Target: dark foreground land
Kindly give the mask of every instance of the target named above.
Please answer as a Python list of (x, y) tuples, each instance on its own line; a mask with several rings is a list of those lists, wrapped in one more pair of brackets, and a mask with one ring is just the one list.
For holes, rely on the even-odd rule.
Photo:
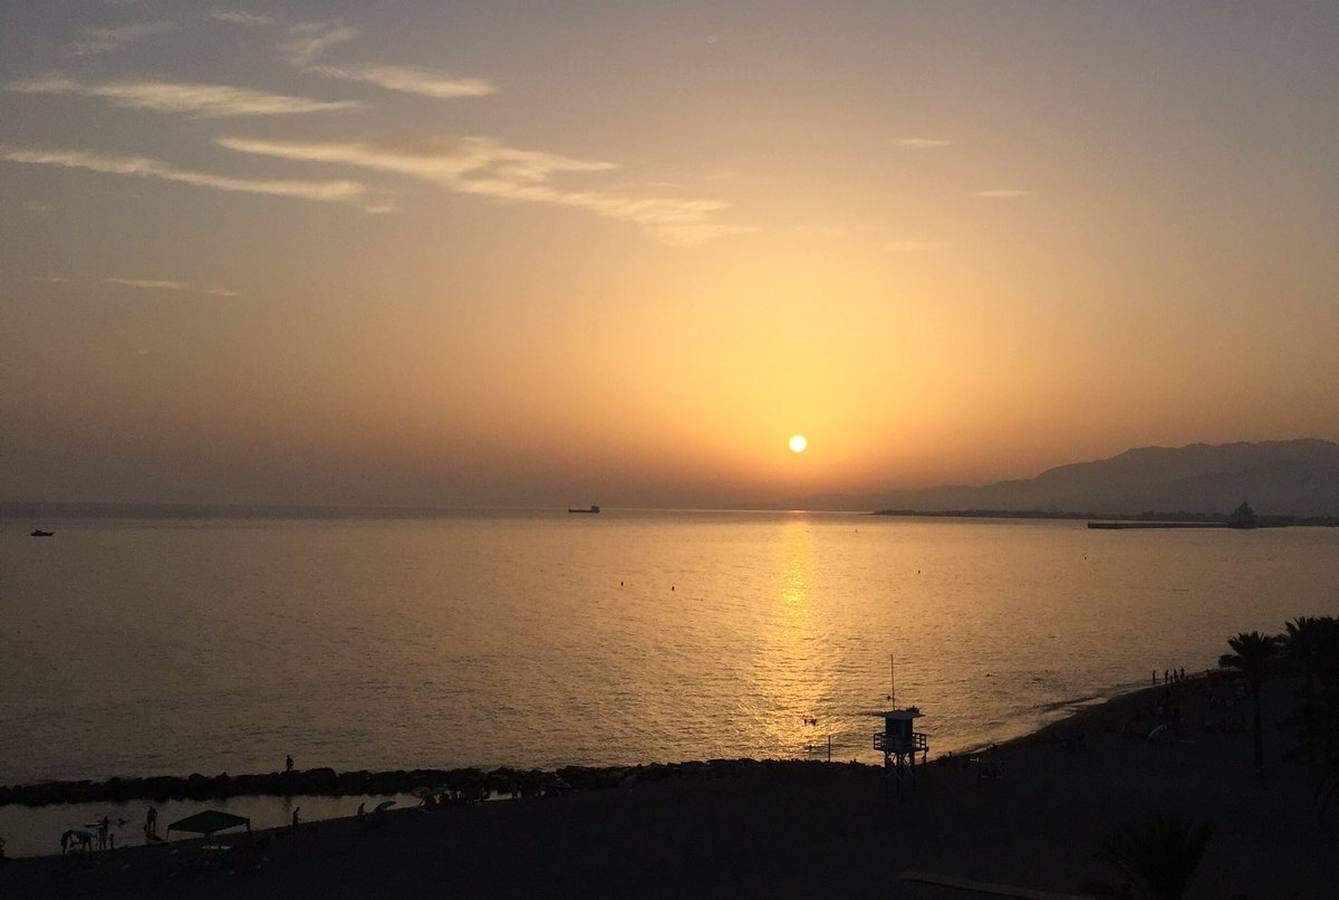
[[(1267, 696), (1269, 771), (1263, 782), (1252, 775), (1250, 733), (1219, 730), (1221, 722), (1250, 721), (1245, 703), (1224, 704), (1221, 687), (1212, 705), (1203, 680), (1180, 684), (1181, 735), (1162, 743), (1131, 735), (1155, 723), (1157, 696), (1150, 690), (1123, 697), (984, 755), (974, 765), (955, 757), (917, 768), (917, 787), (899, 799), (877, 767), (811, 763), (735, 763), (682, 767), (677, 775), (556, 797), (483, 803), (437, 811), (390, 812), (378, 827), (363, 829), (348, 819), (303, 826), (296, 837), (277, 831), (256, 833), (258, 848), (244, 866), (209, 862), (199, 842), (117, 850), (82, 857), (21, 859), (0, 867), (0, 897), (370, 897), (375, 896), (866, 897), (951, 898), (1101, 895), (1130, 881), (1102, 852), (1113, 829), (1162, 812), (1191, 817), (1217, 826), (1187, 897), (1202, 898), (1331, 898), (1339, 881), (1339, 827), (1322, 819), (1314, 799), (1316, 770), (1280, 759), (1296, 739), (1274, 724), (1290, 709), (1294, 686), (1279, 684)], [(917, 874), (977, 884), (973, 891), (903, 877)], [(1028, 889), (1004, 894), (988, 893), (987, 884)]]

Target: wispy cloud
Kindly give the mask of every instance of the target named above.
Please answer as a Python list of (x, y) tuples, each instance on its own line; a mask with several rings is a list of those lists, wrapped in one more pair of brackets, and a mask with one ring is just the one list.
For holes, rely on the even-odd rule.
[(431, 182), (450, 191), (508, 201), (577, 208), (604, 217), (637, 224), (661, 239), (680, 244), (696, 244), (728, 234), (752, 231), (756, 229), (719, 223), (714, 216), (728, 206), (720, 201), (559, 188), (551, 182), (555, 175), (602, 173), (618, 168), (613, 163), (572, 158), (542, 151), (521, 150), (484, 137), (444, 138), (395, 142), (303, 142), (224, 137), (217, 143), (236, 152), (300, 161), (343, 164), (409, 176)]
[(77, 36), (66, 47), (67, 51), (76, 56), (94, 55), (116, 51), (145, 38), (174, 32), (178, 30), (174, 22), (164, 20), (116, 27), (87, 27), (80, 30)]
[(330, 47), (356, 38), (360, 34), (356, 29), (337, 25), (333, 23), (318, 22), (295, 25), (290, 28), (291, 39), (279, 45), (280, 51), (285, 54), (291, 64), (298, 66), (305, 66)]
[(945, 139), (913, 137), (898, 139), (894, 141), (895, 146), (907, 149), (930, 149), (946, 147), (951, 145), (952, 141)]
[(1015, 200), (1025, 198), (1030, 196), (1030, 192), (1025, 190), (1017, 189), (988, 189), (975, 192), (975, 196), (988, 199), (1007, 200)]
[(356, 101), (321, 101), (230, 86), (139, 80), (127, 80), (98, 83), (82, 83), (60, 74), (49, 74), (6, 84), (5, 90), (19, 93), (56, 95), (67, 94), (104, 99), (116, 107), (208, 118), (287, 115), (359, 109), (364, 105)]
[(249, 193), (357, 205), (369, 211), (381, 211), (383, 204), (371, 204), (366, 187), (358, 182), (343, 180), (316, 181), (252, 179), (181, 169), (153, 158), (108, 154), (76, 149), (18, 147), (0, 144), (0, 160), (27, 164), (44, 165), (121, 175), (153, 178), (223, 191)]
[(67, 282), (68, 280), (65, 276), (55, 275), (44, 275), (42, 276), (31, 276), (29, 280), (39, 283), (54, 284)]
[(122, 278), (118, 277), (103, 278), (104, 283), (117, 286), (152, 291), (179, 292), (190, 292), (212, 296), (232, 298), (242, 296), (239, 292), (226, 288), (219, 287), (206, 289), (194, 288), (187, 283), (174, 280)]
[(110, 277), (103, 279), (105, 283), (120, 286), (146, 290), (175, 291), (181, 291), (186, 290), (188, 286), (181, 282), (169, 280), (159, 280), (114, 278)]
[(359, 35), (358, 30), (332, 23), (307, 23), (290, 28), (291, 39), (278, 45), (291, 64), (304, 71), (327, 77), (370, 84), (388, 90), (440, 99), (487, 96), (497, 92), (497, 87), (485, 79), (459, 76), (442, 70), (423, 67), (382, 64), (333, 65), (316, 61), (330, 47), (353, 39)]
[(209, 15), (211, 19), (223, 23), (247, 27), (259, 27), (273, 24), (275, 20), (270, 16), (247, 11), (235, 10), (212, 10)]
[(306, 70), (328, 77), (366, 83), (389, 90), (441, 99), (486, 96), (497, 92), (496, 86), (483, 79), (454, 76), (447, 72), (427, 68), (372, 64), (356, 66), (340, 66), (318, 65), (309, 66)]
[(938, 241), (910, 240), (894, 240), (885, 245), (885, 252), (900, 254), (909, 254), (930, 252), (940, 250), (946, 245), (942, 242)]

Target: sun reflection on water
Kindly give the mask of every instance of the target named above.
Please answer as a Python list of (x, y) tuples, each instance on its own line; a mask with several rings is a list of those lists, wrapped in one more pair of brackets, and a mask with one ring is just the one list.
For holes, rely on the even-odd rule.
[(819, 711), (827, 706), (831, 696), (831, 665), (826, 653), (827, 641), (821, 626), (821, 598), (812, 594), (815, 554), (811, 522), (806, 518), (796, 518), (781, 524), (771, 595), (775, 598), (760, 621), (756, 642), (758, 657), (752, 671), (754, 682), (747, 704), (759, 729), (758, 744), (769, 747), (769, 753), (791, 756), (810, 756), (825, 752), (827, 738), (837, 723), (826, 721)]

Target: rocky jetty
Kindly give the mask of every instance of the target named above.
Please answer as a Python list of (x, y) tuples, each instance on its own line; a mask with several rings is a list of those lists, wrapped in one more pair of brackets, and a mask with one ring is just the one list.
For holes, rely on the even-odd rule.
[(248, 795), (291, 796), (339, 796), (404, 794), (420, 788), (479, 797), (490, 795), (539, 796), (567, 791), (608, 789), (635, 782), (651, 782), (682, 775), (732, 775), (755, 769), (827, 767), (834, 764), (812, 761), (759, 761), (742, 759), (699, 761), (619, 767), (592, 767), (572, 766), (550, 771), (498, 768), (487, 772), (476, 768), (337, 772), (329, 767), (261, 774), (164, 776), (140, 778), (115, 777), (105, 780), (55, 781), (0, 787), (0, 806), (12, 804), (31, 806), (112, 801), (188, 799), (200, 801)]

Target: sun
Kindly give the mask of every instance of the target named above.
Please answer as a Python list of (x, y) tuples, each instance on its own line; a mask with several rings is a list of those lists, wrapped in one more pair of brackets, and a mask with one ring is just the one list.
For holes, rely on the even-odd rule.
[(800, 454), (806, 451), (808, 444), (806, 437), (800, 433), (790, 436), (788, 444), (790, 451), (796, 454)]

